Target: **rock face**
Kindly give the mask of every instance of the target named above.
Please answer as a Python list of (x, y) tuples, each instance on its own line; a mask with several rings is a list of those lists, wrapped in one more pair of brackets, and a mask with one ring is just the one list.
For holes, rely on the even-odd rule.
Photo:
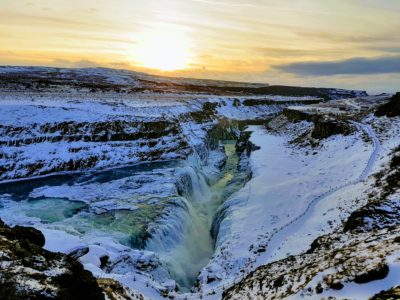
[[(177, 126), (165, 120), (158, 120), (143, 122), (138, 122), (122, 120), (112, 120), (100, 122), (78, 122), (68, 121), (56, 123), (33, 124), (33, 126), (26, 127), (0, 126), (3, 137), (9, 137), (0, 141), (0, 145), (9, 146), (18, 146), (44, 142), (58, 142), (62, 141), (69, 142), (90, 142), (131, 141), (139, 139), (144, 139), (148, 140), (155, 139), (171, 134), (177, 134)], [(23, 137), (21, 133), (28, 133), (32, 132), (32, 137)]]
[(320, 118), (317, 120), (315, 120), (314, 124), (315, 124), (314, 128), (311, 134), (312, 137), (316, 139), (322, 139), (338, 134), (346, 135), (350, 134), (353, 130), (352, 129), (347, 123), (331, 119)]
[(283, 112), (284, 116), (286, 116), (289, 121), (295, 122), (302, 121), (306, 121), (314, 123), (314, 127), (311, 134), (311, 137), (317, 139), (322, 139), (338, 134), (347, 135), (353, 132), (353, 128), (347, 123), (343, 121), (334, 118), (302, 111), (297, 109), (286, 108)]
[(69, 299), (102, 300), (104, 296), (96, 280), (90, 272), (83, 269), (82, 265), (74, 259), (63, 254), (50, 252), (41, 248), (44, 244), (44, 238), (40, 231), (33, 228), (17, 226), (12, 228), (6, 225), (0, 219), (0, 263), (1, 267), (0, 278), (0, 299)]
[(176, 158), (183, 157), (189, 150), (187, 143), (179, 134), (180, 130), (179, 125), (169, 120), (157, 120), (133, 121), (119, 119), (107, 121), (83, 122), (69, 121), (39, 124), (28, 124), (24, 127), (8, 126), (0, 126), (1, 137), (0, 142), (4, 150), (0, 152), (0, 180), (23, 178), (48, 174), (64, 171), (74, 171), (97, 167), (103, 165), (117, 165), (118, 161), (124, 163), (165, 159), (174, 153)]
[(389, 102), (379, 107), (375, 113), (376, 116), (383, 116), (392, 117), (399, 116), (400, 114), (400, 91), (393, 96), (392, 97)]
[(305, 121), (314, 122), (317, 118), (317, 116), (301, 111), (301, 110), (287, 108), (283, 110), (283, 115), (286, 116), (289, 121), (294, 122), (301, 121)]

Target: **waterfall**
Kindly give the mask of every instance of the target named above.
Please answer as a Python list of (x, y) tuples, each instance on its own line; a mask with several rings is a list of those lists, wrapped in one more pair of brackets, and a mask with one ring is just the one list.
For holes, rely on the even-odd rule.
[(209, 227), (202, 217), (197, 208), (194, 206), (189, 206), (189, 210), (187, 215), (188, 221), (183, 233), (183, 238), (181, 242), (175, 245), (175, 247), (169, 251), (160, 253), (161, 260), (164, 261), (167, 268), (172, 278), (176, 280), (181, 289), (186, 290), (193, 286), (199, 272), (208, 262), (213, 253), (213, 242), (209, 233)]
[(210, 202), (213, 198), (214, 194), (211, 187), (208, 183), (203, 161), (197, 153), (193, 153), (187, 159), (184, 165), (175, 169), (176, 183), (177, 191), (180, 195), (168, 200), (162, 217), (157, 220), (157, 222), (152, 223), (148, 230), (151, 237), (146, 243), (146, 249), (157, 253), (172, 277), (179, 285), (183, 289), (191, 287), (195, 281), (201, 268), (207, 264), (214, 251), (213, 246), (213, 241), (210, 235), (210, 229), (213, 212), (209, 210)]
[(167, 203), (162, 217), (150, 225), (148, 230), (151, 236), (151, 237), (146, 243), (146, 249), (155, 252), (167, 252), (172, 250), (177, 244), (181, 243), (184, 235), (185, 228), (187, 227), (190, 203), (183, 197), (176, 197), (170, 199)]
[(218, 237), (218, 233), (221, 223), (225, 217), (225, 211), (228, 207), (220, 207), (224, 200), (243, 186), (247, 176), (241, 175), (238, 169), (239, 157), (236, 152), (235, 140), (222, 141), (218, 138), (222, 135), (228, 137), (237, 136), (237, 128), (225, 126), (223, 131), (219, 127), (209, 137), (207, 143), (193, 147), (193, 151), (181, 165), (175, 169), (174, 173), (177, 192), (178, 196), (169, 200), (162, 217), (150, 227), (151, 237), (146, 244), (146, 249), (156, 252), (172, 278), (176, 281), (182, 291), (188, 291), (194, 284), (202, 268), (207, 265), (214, 252), (214, 239)]
[(197, 161), (194, 159), (188, 158), (189, 165), (177, 171), (180, 173), (180, 179), (178, 183), (178, 190), (181, 194), (189, 199), (193, 202), (201, 202), (210, 199), (211, 195), (210, 187), (207, 182), (206, 176), (203, 171), (200, 165), (193, 165), (192, 163)]

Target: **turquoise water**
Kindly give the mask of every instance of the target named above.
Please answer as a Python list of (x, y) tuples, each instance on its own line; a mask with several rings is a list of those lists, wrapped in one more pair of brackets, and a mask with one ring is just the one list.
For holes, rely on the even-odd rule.
[[(100, 214), (80, 214), (76, 216), (70, 221), (74, 223), (74, 228), (82, 233), (87, 233), (93, 231), (99, 231), (116, 237), (120, 243), (135, 249), (145, 249), (146, 241), (149, 237), (147, 229), (148, 229), (149, 224), (157, 220), (162, 214), (164, 206), (161, 203), (157, 205), (152, 205), (144, 204), (138, 205), (136, 210), (115, 210)], [(66, 223), (71, 223), (67, 221)]]
[(98, 232), (113, 237), (123, 244), (135, 248), (144, 248), (147, 237), (148, 224), (158, 219), (169, 199), (159, 200), (157, 204), (137, 204), (135, 210), (115, 210), (97, 214), (91, 213), (87, 204), (80, 201), (72, 201), (61, 198), (44, 198), (33, 199), (29, 197), (30, 192), (37, 188), (44, 186), (53, 186), (92, 183), (105, 183), (156, 169), (172, 168), (181, 165), (180, 161), (165, 161), (148, 163), (102, 171), (73, 174), (58, 175), (3, 184), (0, 185), (0, 195), (9, 195), (3, 199), (13, 199), (14, 205), (9, 201), (3, 204), (0, 196), (0, 213), (6, 220), (8, 215), (13, 220), (20, 220), (24, 222), (29, 218), (33, 218), (44, 224), (55, 226), (68, 226), (83, 234)]
[(74, 202), (63, 199), (53, 198), (45, 198), (41, 199), (27, 200), (21, 203), (21, 208), (25, 213), (28, 217), (33, 217), (38, 218), (44, 223), (50, 223), (59, 222), (72, 217), (76, 214), (83, 210), (87, 209), (87, 205), (81, 202)]
[[(121, 243), (135, 249), (147, 249), (158, 253), (170, 274), (177, 282), (183, 291), (188, 290), (195, 282), (199, 271), (207, 264), (214, 252), (214, 242), (210, 234), (213, 218), (218, 208), (229, 195), (243, 187), (245, 179), (237, 167), (239, 158), (235, 150), (236, 141), (232, 140), (222, 141), (225, 149), (226, 162), (221, 171), (219, 179), (213, 185), (208, 185), (204, 174), (201, 174), (201, 168), (194, 172), (196, 178), (192, 179), (195, 198), (180, 207), (173, 203), (174, 198), (179, 198), (179, 194), (174, 197), (158, 198), (156, 202), (135, 203), (136, 210), (114, 210), (96, 214), (90, 211), (88, 205), (82, 202), (58, 198), (50, 198), (30, 199), (29, 194), (33, 189), (43, 186), (69, 185), (91, 183), (105, 183), (144, 172), (166, 168), (192, 168), (186, 163), (175, 161), (151, 163), (110, 170), (69, 175), (60, 175), (9, 184), (0, 185), (0, 194), (10, 194), (14, 204), (0, 202), (0, 211), (3, 216), (10, 214), (24, 220), (24, 216), (38, 220), (42, 223), (61, 228), (72, 228), (83, 235), (87, 234), (113, 237)], [(177, 234), (175, 239), (160, 239), (155, 242), (149, 234), (149, 226), (156, 224), (165, 214), (166, 209), (180, 210), (186, 214), (187, 223), (182, 233)], [(163, 222), (181, 222), (178, 216), (171, 215), (176, 220), (163, 220)], [(160, 245), (167, 241), (176, 245)]]
[(201, 269), (207, 265), (211, 258), (214, 252), (214, 241), (211, 235), (212, 224), (214, 216), (220, 206), (230, 195), (244, 186), (246, 179), (238, 169), (239, 157), (235, 149), (236, 140), (227, 140), (221, 142), (224, 146), (226, 157), (226, 162), (221, 171), (219, 179), (213, 184), (204, 188), (202, 192), (197, 195), (202, 199), (195, 199), (191, 203), (191, 209), (190, 213), (191, 223), (184, 237), (183, 242), (176, 247), (172, 253), (168, 253), (167, 265), (173, 278), (176, 280), (183, 292), (189, 291), (194, 284)]

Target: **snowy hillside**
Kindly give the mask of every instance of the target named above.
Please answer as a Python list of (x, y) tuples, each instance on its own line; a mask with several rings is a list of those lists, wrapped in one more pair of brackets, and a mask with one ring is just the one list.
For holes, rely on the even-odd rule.
[[(95, 290), (100, 289), (107, 295), (116, 291), (115, 297), (159, 299), (230, 299), (315, 298), (326, 297), (365, 299), (384, 290), (391, 294), (399, 284), (399, 171), (400, 119), (388, 95), (368, 96), (363, 92), (332, 89), (320, 89), (159, 77), (122, 70), (98, 69), (63, 69), (27, 67), (0, 67), (0, 202), (0, 236), (12, 231), (8, 226), (31, 226), (42, 232), (44, 240), (35, 251), (46, 257), (46, 251), (60, 252), (78, 265), (82, 265), (96, 277)], [(11, 255), (17, 267), (20, 259), (33, 260), (31, 253), (10, 248), (14, 238), (7, 237), (0, 250), (0, 265), (7, 265)], [(46, 284), (31, 285), (26, 270), (22, 269), (24, 280), (19, 283), (23, 293), (46, 294)], [(56, 274), (62, 263), (50, 260), (43, 274)], [(6, 273), (13, 278), (20, 275), (9, 268)], [(61, 289), (55, 285), (51, 295), (59, 295)], [(26, 229), (33, 236), (39, 235), (35, 230)]]

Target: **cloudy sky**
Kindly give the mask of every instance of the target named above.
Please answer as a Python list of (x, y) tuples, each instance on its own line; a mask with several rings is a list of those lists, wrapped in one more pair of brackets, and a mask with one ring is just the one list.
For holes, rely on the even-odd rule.
[(400, 0), (216, 0), (25, 0), (0, 0), (0, 65), (42, 65), (68, 67), (82, 67), (101, 66), (123, 68), (167, 75), (263, 82), (278, 84), (317, 86), (329, 86), (366, 89), (371, 92), (379, 92), (400, 90)]

